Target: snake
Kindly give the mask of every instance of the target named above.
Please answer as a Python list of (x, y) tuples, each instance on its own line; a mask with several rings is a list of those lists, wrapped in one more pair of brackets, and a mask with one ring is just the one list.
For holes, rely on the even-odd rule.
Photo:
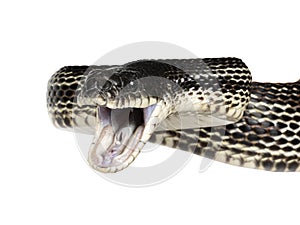
[(237, 166), (270, 171), (287, 172), (300, 171), (300, 81), (286, 83), (254, 82), (247, 66), (241, 59), (233, 57), (223, 57), (221, 58), (161, 59), (142, 59), (119, 65), (65, 66), (52, 75), (47, 86), (47, 105), (48, 113), (52, 122), (57, 128), (75, 132), (90, 134), (94, 135), (90, 145), (87, 159), (90, 166), (97, 171), (108, 173), (118, 172), (129, 166), (139, 154), (147, 142), (155, 143), (169, 147), (186, 151), (221, 162)]

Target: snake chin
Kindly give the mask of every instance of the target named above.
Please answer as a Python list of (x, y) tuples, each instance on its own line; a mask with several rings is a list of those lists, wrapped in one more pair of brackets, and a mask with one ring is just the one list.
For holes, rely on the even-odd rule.
[(102, 172), (110, 173), (119, 171), (127, 167), (137, 156), (150, 137), (155, 127), (154, 123), (156, 119), (153, 119), (153, 112), (157, 109), (159, 109), (156, 104), (143, 108), (112, 109), (107, 107), (99, 106), (97, 114), (97, 127), (93, 142), (90, 147), (88, 158), (88, 161), (91, 167), (96, 170)]

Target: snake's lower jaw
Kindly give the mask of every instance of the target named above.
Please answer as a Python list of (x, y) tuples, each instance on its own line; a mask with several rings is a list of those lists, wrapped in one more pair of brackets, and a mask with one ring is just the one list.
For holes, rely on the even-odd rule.
[(113, 173), (122, 170), (130, 165), (134, 160), (150, 137), (156, 126), (152, 124), (157, 124), (157, 121), (152, 121), (154, 120), (152, 116), (154, 111), (161, 110), (156, 104), (145, 108), (111, 109), (104, 107), (98, 107), (97, 120), (97, 129), (89, 151), (88, 158), (89, 165), (94, 169), (100, 172), (109, 173)]

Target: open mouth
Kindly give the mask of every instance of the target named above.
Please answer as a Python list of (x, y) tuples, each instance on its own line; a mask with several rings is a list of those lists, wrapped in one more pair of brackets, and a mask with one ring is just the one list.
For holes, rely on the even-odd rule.
[(151, 125), (151, 117), (157, 105), (155, 104), (145, 108), (133, 108), (115, 109), (99, 106), (97, 109), (97, 126), (95, 136), (90, 148), (88, 159), (90, 165), (95, 169), (101, 172), (116, 172), (125, 168), (134, 160), (146, 142), (151, 137), (147, 133), (155, 127)]

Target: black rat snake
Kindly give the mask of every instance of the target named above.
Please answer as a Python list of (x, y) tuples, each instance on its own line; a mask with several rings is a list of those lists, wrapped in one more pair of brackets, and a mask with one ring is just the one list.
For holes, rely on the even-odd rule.
[(79, 132), (96, 134), (90, 148), (88, 160), (91, 166), (95, 169), (102, 172), (116, 172), (125, 168), (133, 161), (147, 141), (153, 142), (179, 149), (189, 151), (202, 156), (235, 165), (273, 171), (300, 171), (300, 81), (292, 83), (264, 83), (252, 82), (250, 73), (247, 67), (239, 58), (213, 58), (207, 59), (140, 60), (123, 65), (101, 66), (68, 66), (62, 68), (52, 76), (48, 83), (47, 98), (47, 106), (50, 117), (55, 126)]

